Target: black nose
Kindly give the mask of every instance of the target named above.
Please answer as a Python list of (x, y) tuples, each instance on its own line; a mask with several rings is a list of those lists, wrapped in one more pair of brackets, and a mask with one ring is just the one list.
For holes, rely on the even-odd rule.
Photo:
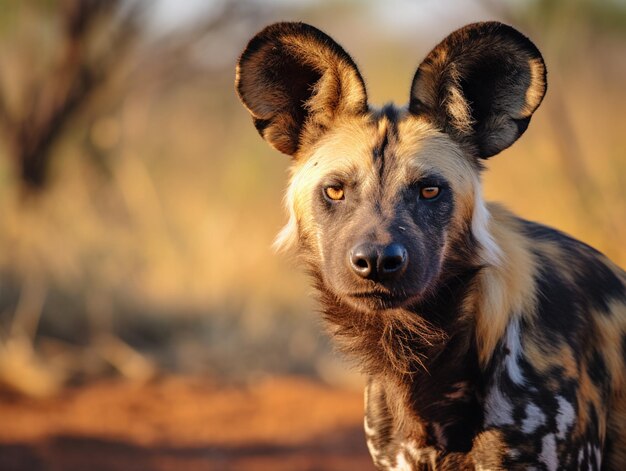
[(402, 274), (408, 263), (408, 255), (406, 249), (402, 244), (394, 243), (384, 246), (368, 243), (364, 243), (358, 245), (351, 250), (350, 255), (350, 265), (354, 272), (362, 278), (376, 280), (390, 280)]

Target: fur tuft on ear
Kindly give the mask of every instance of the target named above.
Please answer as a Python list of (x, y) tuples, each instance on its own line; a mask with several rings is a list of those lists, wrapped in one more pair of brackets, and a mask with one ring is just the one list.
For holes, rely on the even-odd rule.
[(292, 156), (296, 154), (303, 144), (314, 141), (332, 122), (335, 117), (342, 113), (363, 113), (367, 111), (367, 100), (364, 82), (353, 60), (339, 45), (323, 32), (305, 23), (276, 23), (265, 28), (251, 40), (240, 57), (237, 67), (235, 86), (240, 98), (251, 114), (255, 125), (262, 137), (278, 150)]
[(546, 92), (546, 68), (541, 54), (531, 41), (512, 27), (496, 22), (482, 22), (468, 25), (452, 33), (432, 50), (416, 71), (411, 88), (409, 110), (416, 115), (425, 115), (462, 144), (477, 157), (488, 158), (508, 147), (524, 133), (534, 112), (540, 104)]

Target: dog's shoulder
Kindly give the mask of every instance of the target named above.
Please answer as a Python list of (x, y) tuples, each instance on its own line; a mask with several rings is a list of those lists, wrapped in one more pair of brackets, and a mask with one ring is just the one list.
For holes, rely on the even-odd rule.
[(485, 421), (487, 428), (494, 425), (505, 434), (507, 443), (516, 443), (521, 445), (510, 450), (512, 463), (532, 462), (540, 452), (548, 463), (555, 456), (572, 466), (600, 464), (600, 451), (604, 445), (604, 430), (609, 429), (608, 440), (624, 441), (624, 429), (612, 434), (611, 428), (621, 427), (624, 418), (609, 414), (610, 405), (623, 396), (626, 365), (626, 274), (601, 253), (588, 245), (562, 232), (543, 225), (518, 218), (503, 210), (494, 208), (494, 222), (505, 226), (504, 236), (522, 246), (516, 266), (512, 265), (507, 273), (523, 270), (528, 272), (532, 281), (526, 292), (529, 300), (521, 311), (512, 313), (485, 372)]

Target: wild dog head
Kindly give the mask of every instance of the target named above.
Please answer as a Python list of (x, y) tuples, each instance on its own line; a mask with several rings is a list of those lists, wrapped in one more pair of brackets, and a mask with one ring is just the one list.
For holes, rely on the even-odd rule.
[(494, 22), (471, 24), (451, 34), (433, 49), (417, 69), (410, 88), (408, 106), (399, 108), (389, 104), (378, 110), (368, 105), (365, 84), (353, 60), (335, 41), (314, 27), (300, 23), (276, 23), (259, 32), (244, 50), (237, 67), (236, 89), (262, 137), (279, 151), (292, 156), (292, 177), (285, 201), (291, 218), (276, 241), (280, 247), (297, 246), (323, 287), (339, 302), (362, 312), (404, 307), (423, 301), (450, 278), (488, 264), (497, 264), (501, 254), (489, 232), (489, 215), (481, 197), (479, 178), (481, 162), (513, 144), (525, 131), (546, 90), (546, 70), (538, 49), (524, 36), (509, 26)]

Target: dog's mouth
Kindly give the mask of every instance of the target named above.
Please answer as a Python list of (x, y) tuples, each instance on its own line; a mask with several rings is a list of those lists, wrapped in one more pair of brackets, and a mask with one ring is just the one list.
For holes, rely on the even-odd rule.
[(353, 304), (360, 305), (371, 310), (381, 310), (401, 308), (406, 306), (416, 299), (417, 295), (415, 294), (412, 295), (407, 293), (397, 293), (375, 290), (373, 291), (354, 292), (347, 295), (347, 296)]

